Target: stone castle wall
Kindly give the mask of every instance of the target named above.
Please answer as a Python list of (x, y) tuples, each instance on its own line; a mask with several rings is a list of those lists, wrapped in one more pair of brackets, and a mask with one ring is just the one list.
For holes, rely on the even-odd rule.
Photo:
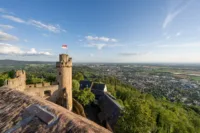
[(25, 88), (24, 92), (32, 96), (38, 96), (53, 102), (55, 103), (58, 98), (59, 98), (58, 89), (58, 85), (56, 83), (44, 82), (45, 83), (32, 84), (26, 85), (26, 90)]
[(13, 79), (8, 79), (5, 85), (6, 86), (10, 88), (12, 88), (20, 91), (24, 91), (26, 87), (26, 75), (25, 71), (21, 70), (17, 70), (16, 73), (15, 78)]
[(26, 89), (31, 88), (36, 88), (43, 87), (47, 87), (53, 85), (58, 85), (56, 83), (44, 82), (42, 83), (32, 84), (28, 84), (26, 85)]
[(54, 83), (47, 82), (35, 84), (32, 84), (26, 85), (26, 75), (25, 71), (21, 70), (17, 70), (15, 74), (15, 78), (13, 79), (9, 79), (5, 82), (5, 86), (6, 86), (13, 89), (21, 91), (33, 96), (38, 96), (49, 100), (55, 103), (59, 96), (58, 93), (58, 86), (56, 82)]
[[(63, 106), (67, 105), (66, 106), (66, 108), (70, 110), (72, 110), (72, 103), (73, 105), (72, 96), (72, 58), (69, 58), (69, 56), (65, 54), (60, 54), (60, 57), (59, 62), (56, 63), (57, 73), (57, 81), (59, 82), (51, 83), (53, 84), (47, 82), (45, 83), (32, 84), (26, 85), (26, 75), (25, 71), (21, 70), (16, 71), (16, 76), (14, 79), (10, 79), (6, 82), (5, 86), (14, 89), (21, 91), (33, 96), (38, 96), (44, 98), (53, 102), (56, 103), (56, 102), (60, 97), (63, 102), (62, 103)], [(64, 99), (66, 99), (66, 102), (64, 102)]]
[(58, 91), (58, 85), (52, 85), (50, 86), (46, 86), (42, 87), (38, 86), (40, 87), (26, 88), (24, 91), (24, 92), (32, 96), (38, 96), (53, 102), (55, 103), (59, 96)]

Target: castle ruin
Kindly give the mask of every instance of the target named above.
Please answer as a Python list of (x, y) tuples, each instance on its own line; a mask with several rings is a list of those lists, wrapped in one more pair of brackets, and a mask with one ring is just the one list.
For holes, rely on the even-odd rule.
[(25, 71), (21, 70), (17, 70), (19, 71), (16, 71), (15, 78), (14, 79), (10, 79), (6, 82), (8, 83), (6, 83), (9, 88), (15, 88), (15, 89), (20, 91), (24, 91), (26, 87), (26, 75)]
[(62, 101), (61, 105), (66, 107), (67, 109), (71, 111), (72, 109), (72, 58), (71, 58), (66, 54), (60, 54), (59, 58), (59, 62), (56, 62), (57, 74), (57, 83), (49, 84), (51, 83), (45, 82), (47, 83), (32, 84), (26, 85), (26, 72), (23, 70), (17, 70), (14, 79), (8, 79), (4, 86), (6, 86), (10, 88), (24, 92), (27, 94), (34, 96), (38, 96), (55, 103), (61, 103), (57, 101), (59, 100), (63, 100)]

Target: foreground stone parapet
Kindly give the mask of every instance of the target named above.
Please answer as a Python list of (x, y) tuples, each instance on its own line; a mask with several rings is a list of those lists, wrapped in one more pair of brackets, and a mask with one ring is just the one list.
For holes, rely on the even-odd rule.
[(15, 126), (18, 122), (25, 118), (27, 118), (30, 116), (22, 116), (23, 112), (25, 111), (27, 107), (33, 104), (38, 104), (38, 105), (47, 107), (47, 110), (54, 114), (59, 118), (57, 123), (51, 126), (49, 126), (36, 117), (35, 117), (28, 123), (24, 126), (21, 127), (14, 131), (16, 132), (14, 133), (36, 132), (47, 133), (58, 133), (56, 132), (63, 133), (69, 132), (72, 133), (107, 133), (111, 132), (106, 129), (87, 119), (75, 114), (68, 110), (62, 107), (44, 99), (39, 97), (34, 97), (27, 95), (24, 93), (16, 90), (10, 89), (6, 87), (2, 87), (0, 90), (0, 132), (4, 132), (10, 129)]

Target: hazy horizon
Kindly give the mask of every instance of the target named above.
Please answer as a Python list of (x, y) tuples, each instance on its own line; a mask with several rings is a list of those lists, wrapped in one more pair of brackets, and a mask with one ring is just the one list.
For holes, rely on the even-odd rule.
[[(140, 64), (155, 65), (200, 65), (200, 63), (191, 63), (183, 62), (179, 63), (173, 62), (73, 62), (73, 64)], [(42, 62), (40, 63), (44, 62), (55, 63), (59, 60), (55, 61), (49, 61), (33, 60), (22, 60), (6, 59), (1, 59), (0, 61), (16, 61), (31, 62)]]

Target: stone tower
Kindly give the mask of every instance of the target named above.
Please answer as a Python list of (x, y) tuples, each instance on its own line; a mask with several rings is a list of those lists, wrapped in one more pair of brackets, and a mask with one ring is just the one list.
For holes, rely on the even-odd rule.
[(59, 57), (59, 62), (56, 62), (57, 72), (57, 79), (59, 86), (59, 91), (61, 95), (64, 99), (64, 95), (66, 99), (66, 107), (68, 110), (72, 110), (72, 58), (68, 58), (70, 57), (66, 54), (60, 54)]
[(15, 78), (11, 79), (8, 80), (7, 83), (6, 83), (9, 88), (12, 88), (20, 91), (24, 91), (26, 87), (26, 72), (23, 70), (17, 70), (15, 74)]

